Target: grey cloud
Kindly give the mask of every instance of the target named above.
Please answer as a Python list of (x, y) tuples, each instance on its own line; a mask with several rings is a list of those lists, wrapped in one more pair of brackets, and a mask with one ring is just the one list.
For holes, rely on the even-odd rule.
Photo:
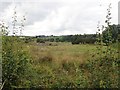
[(11, 5), (11, 2), (0, 2), (0, 13), (3, 13), (6, 8), (8, 8), (9, 5)]
[(31, 25), (35, 22), (39, 21), (43, 21), (51, 12), (51, 11), (56, 10), (58, 10), (56, 9), (62, 6), (62, 4), (61, 3), (53, 2), (50, 3), (46, 2), (33, 2), (35, 3), (31, 2), (26, 2), (28, 3), (21, 4), (20, 3), (17, 7), (25, 11), (24, 13), (28, 13), (26, 15), (27, 21), (27, 25)]
[[(82, 33), (95, 33), (96, 31), (97, 22), (100, 21), (104, 22), (106, 14), (106, 9), (107, 7), (103, 6), (105, 5), (108, 6), (105, 3), (108, 2), (104, 0), (104, 3), (101, 8), (99, 5), (99, 1), (93, 0), (63, 0), (66, 2), (64, 2), (60, 0), (51, 0), (51, 2), (48, 0), (31, 0), (23, 1), (17, 0), (16, 4), (18, 12), (21, 15), (26, 15), (26, 22), (27, 30), (25, 31), (25, 35), (29, 35), (44, 34), (54, 34), (52, 35), (61, 34), (66, 34), (66, 32), (69, 32), (73, 34)], [(4, 13), (4, 12), (8, 7), (8, 6), (12, 5), (11, 2), (4, 2), (2, 5), (2, 9), (0, 9), (0, 13)], [(60, 2), (55, 2), (58, 1)], [(78, 1), (80, 2), (75, 2)], [(64, 9), (65, 7), (65, 11)], [(70, 2), (71, 1), (73, 2)], [(115, 13), (115, 10), (114, 11)], [(114, 16), (115, 18), (115, 15)]]

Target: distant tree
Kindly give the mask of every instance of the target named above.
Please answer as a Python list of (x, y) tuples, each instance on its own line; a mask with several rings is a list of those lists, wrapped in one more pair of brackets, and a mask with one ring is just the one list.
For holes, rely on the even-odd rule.
[(72, 44), (86, 44), (84, 43), (89, 44), (94, 44), (96, 41), (96, 35), (94, 34), (85, 34), (83, 35), (73, 35), (71, 39)]
[(27, 39), (27, 37), (24, 39), (25, 43), (28, 43), (32, 41), (32, 38), (28, 37)]
[(56, 42), (60, 42), (60, 39), (58, 38), (56, 38)]
[[(110, 25), (109, 28), (110, 29), (109, 32), (111, 33), (112, 43), (115, 43), (117, 41), (118, 37), (118, 33), (119, 29), (118, 31), (118, 25)], [(106, 43), (108, 36), (107, 38), (108, 32), (108, 26), (103, 32), (103, 42)]]
[(50, 38), (49, 40), (50, 42), (54, 42), (54, 38)]
[(72, 44), (79, 44), (80, 43), (79, 36), (80, 35), (75, 35), (73, 36), (72, 37), (72, 41), (71, 39)]
[(39, 38), (35, 41), (38, 43), (44, 43), (46, 42), (42, 39)]

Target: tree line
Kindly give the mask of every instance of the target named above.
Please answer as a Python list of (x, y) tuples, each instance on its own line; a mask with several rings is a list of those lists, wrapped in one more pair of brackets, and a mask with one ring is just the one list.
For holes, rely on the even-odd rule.
[[(36, 38), (36, 42), (39, 43), (45, 43), (46, 41), (55, 42), (71, 42), (73, 44), (93, 44), (97, 42), (97, 39), (100, 35), (94, 34), (88, 34), (80, 35), (82, 34), (77, 34), (75, 35), (69, 35), (55, 36), (51, 35), (51, 36), (40, 35), (35, 37)], [(107, 37), (108, 35), (107, 36), (108, 32), (108, 28), (107, 28), (103, 31), (101, 35), (104, 37), (102, 37), (102, 42), (105, 43), (111, 38), (112, 42), (111, 40), (112, 43), (116, 43), (118, 39), (119, 33), (120, 35), (120, 30), (119, 29), (120, 25), (116, 25), (112, 24), (114, 25), (110, 25), (109, 29), (110, 27), (110, 32), (111, 36), (110, 34), (111, 37)]]

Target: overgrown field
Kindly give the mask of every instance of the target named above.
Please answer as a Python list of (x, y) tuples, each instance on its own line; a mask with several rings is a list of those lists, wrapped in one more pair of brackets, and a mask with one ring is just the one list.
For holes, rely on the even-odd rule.
[(61, 42), (53, 43), (55, 42), (51, 43), (54, 45), (45, 45), (47, 44), (41, 45), (36, 43), (30, 44), (28, 44), (26, 49), (28, 49), (26, 50), (30, 52), (29, 53), (33, 59), (33, 62), (36, 62), (38, 65), (38, 62), (42, 61), (45, 62), (43, 61), (48, 61), (46, 60), (43, 59), (48, 59), (49, 62), (50, 61), (51, 61), (59, 63), (63, 61), (76, 61), (81, 63), (85, 63), (86, 59), (90, 58), (91, 54), (95, 53), (96, 49), (96, 46), (94, 45), (87, 45), (89, 44), (83, 45), (73, 45), (70, 43), (62, 43), (64, 42), (60, 43)]
[(3, 76), (2, 74), (3, 83), (5, 83), (4, 88), (5, 88), (9, 89), (10, 87), (15, 88), (33, 88), (31, 87), (38, 88), (89, 88), (118, 88), (119, 86), (118, 84), (120, 80), (119, 79), (119, 69), (118, 48), (118, 44), (115, 44), (108, 47), (107, 46), (91, 44), (82, 44), (72, 45), (71, 43), (65, 42), (55, 42), (37, 43), (33, 41), (28, 43), (26, 43), (21, 39), (17, 37), (12, 37), (5, 36), (3, 39), (2, 46), (3, 44), (2, 51), (2, 56)]
[[(2, 43), (1, 41), (2, 46), (1, 50), (2, 58), (0, 58), (2, 65), (2, 84), (0, 88), (4, 90), (12, 90), (15, 88), (39, 88), (37, 89), (46, 88), (52, 88), (56, 90), (58, 88), (113, 88), (120, 88), (120, 77), (119, 79), (120, 73), (120, 34), (119, 25), (111, 25), (111, 3), (110, 3), (108, 8), (106, 17), (105, 24), (101, 25), (99, 21), (97, 27), (98, 31), (94, 34), (88, 34), (80, 35), (82, 34), (59, 36), (52, 36), (54, 35), (48, 36), (41, 35), (37, 36), (22, 36), (22, 32), (24, 29), (24, 21), (26, 21), (26, 19), (24, 15), (20, 23), (17, 19), (17, 14), (15, 9), (13, 15), (12, 27), (6, 26), (6, 22), (2, 21), (1, 20), (0, 26), (0, 30), (2, 33)], [(12, 32), (10, 31), (13, 30)]]
[[(116, 53), (117, 49), (112, 46), (113, 52), (112, 54), (111, 52), (111, 56), (106, 57), (106, 52), (105, 52), (107, 47), (106, 46), (102, 47), (103, 49), (102, 53), (97, 47), (100, 47), (96, 45), (85, 44), (73, 45), (70, 43), (56, 42), (58, 43), (53, 42), (53, 43), (48, 42), (45, 44), (32, 43), (24, 44), (25, 51), (26, 50), (27, 51), (31, 58), (31, 62), (29, 72), (26, 73), (26, 76), (23, 80), (19, 87), (33, 87), (40, 88), (40, 87), (44, 88), (58, 87), (63, 88), (67, 87), (68, 88), (75, 88), (73, 87), (79, 88), (83, 88), (87, 87), (88, 88), (93, 88), (95, 87), (100, 88), (98, 87), (105, 88), (117, 88), (118, 86), (119, 81), (118, 74), (118, 62), (117, 60), (118, 54)], [(113, 46), (116, 47), (117, 43)], [(115, 54), (114, 52), (115, 50)]]

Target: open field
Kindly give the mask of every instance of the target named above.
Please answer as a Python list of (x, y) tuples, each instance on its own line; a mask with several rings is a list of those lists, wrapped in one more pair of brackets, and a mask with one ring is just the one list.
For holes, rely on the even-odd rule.
[[(16, 88), (33, 88), (31, 87), (38, 88), (89, 88), (118, 88), (119, 78), (119, 69), (118, 64), (119, 66), (118, 51), (118, 44), (112, 44), (108, 46), (100, 45), (96, 44), (74, 44), (74, 45), (68, 42), (52, 42), (38, 43), (34, 41), (35, 40), (26, 43), (24, 40), (17, 37), (4, 37), (3, 40), (3, 49), (2, 53), (3, 61), (2, 61), (4, 77), (2, 78), (8, 78), (6, 79), (10, 81), (10, 83), (6, 83), (5, 86), (10, 86)], [(17, 82), (15, 81), (13, 80), (17, 80)], [(8, 42), (7, 44), (5, 43)]]
[(41, 0), (30, 0), (30, 2), (19, 2), (16, 0), (9, 1), (11, 2), (1, 2), (2, 6), (0, 10), (1, 14), (0, 15), (1, 19), (0, 20), (0, 30), (1, 34), (0, 41), (0, 65), (1, 63), (0, 72), (0, 86), (0, 90), (10, 90), (23, 89), (32, 90), (36, 89), (41, 90), (41, 89), (45, 90), (49, 88), (53, 90), (69, 89), (74, 90), (84, 88), (86, 89), (93, 88), (93, 90), (98, 88), (103, 89), (113, 88), (114, 89), (120, 88), (120, 77), (119, 79), (120, 73), (120, 24), (116, 23), (117, 17), (116, 15), (117, 7), (115, 6), (119, 6), (118, 0), (114, 1), (111, 0), (110, 2), (101, 0), (97, 1), (98, 0), (89, 1), (83, 0), (85, 1), (79, 0), (66, 0), (64, 3), (64, 0), (50, 1), (41, 2)]
[(95, 52), (96, 50), (96, 46), (94, 45), (73, 45), (69, 43), (58, 43), (58, 45), (56, 46), (42, 46), (38, 44), (36, 45), (30, 45), (28, 46), (29, 52), (33, 59), (36, 60), (40, 60), (40, 58), (43, 58), (48, 56), (49, 57), (53, 60), (52, 61), (58, 62), (63, 60), (68, 61), (77, 61), (82, 63), (83, 62), (87, 59), (90, 58), (91, 54)]
[[(20, 87), (50, 87), (74, 87), (80, 88), (89, 87), (100, 87), (99, 85), (101, 85), (101, 87), (107, 87), (111, 86), (112, 87), (117, 87), (118, 78), (118, 74), (115, 73), (117, 72), (113, 72), (112, 69), (111, 64), (107, 66), (107, 64), (106, 64), (101, 67), (101, 66), (98, 65), (103, 62), (105, 63), (107, 62), (111, 63), (111, 61), (104, 61), (104, 59), (99, 62), (100, 58), (102, 58), (99, 53), (97, 56), (98, 51), (96, 47), (98, 46), (94, 45), (86, 44), (77, 45), (73, 45), (70, 43), (57, 43), (53, 42), (50, 46), (48, 41), (47, 45), (43, 45), (35, 43), (29, 43), (24, 45), (24, 46), (31, 58), (31, 66), (30, 64), (31, 69), (30, 69), (29, 73), (26, 74), (26, 76), (22, 82)], [(108, 86), (104, 86), (104, 85), (100, 83), (104, 82), (103, 83), (107, 82), (109, 76), (110, 77), (112, 78), (111, 85), (109, 82)], [(106, 46), (104, 46), (104, 48), (103, 52), (106, 48)], [(103, 71), (101, 70), (107, 70), (105, 71), (101, 72)], [(98, 57), (99, 59), (96, 58)], [(110, 73), (105, 73), (108, 72)], [(107, 78), (106, 76), (107, 74)]]
[[(87, 60), (89, 59), (94, 55), (99, 52), (97, 48), (98, 47), (102, 48), (102, 52), (104, 52), (105, 51), (107, 47), (105, 46), (101, 47), (97, 45), (93, 44), (80, 44), (72, 45), (71, 43), (65, 42), (48, 42), (42, 45), (38, 43), (32, 43), (25, 45), (25, 48), (28, 52), (29, 50), (29, 53), (31, 56), (34, 62), (39, 61), (41, 61), (39, 60), (45, 57), (51, 58), (52, 60), (52, 61), (56, 62), (60, 62), (64, 60), (67, 61), (76, 61), (82, 63), (83, 63)], [(116, 44), (112, 46), (114, 50), (118, 51), (116, 50), (118, 50), (117, 46), (118, 48), (117, 44)], [(101, 53), (101, 56), (104, 56), (104, 53)]]
[(103, 45), (87, 44), (74, 44), (74, 45), (68, 42), (52, 42), (38, 43), (34, 41), (35, 40), (26, 43), (24, 40), (17, 37), (4, 37), (3, 40), (2, 62), (3, 68), (4, 80), (7, 80), (11, 83), (5, 83), (5, 87), (9, 86), (15, 88), (33, 88), (31, 87), (38, 88), (89, 88), (118, 88), (119, 78), (119, 69), (118, 65), (119, 61), (118, 56), (118, 49), (115, 47), (118, 47), (118, 44), (112, 44), (108, 47)]

